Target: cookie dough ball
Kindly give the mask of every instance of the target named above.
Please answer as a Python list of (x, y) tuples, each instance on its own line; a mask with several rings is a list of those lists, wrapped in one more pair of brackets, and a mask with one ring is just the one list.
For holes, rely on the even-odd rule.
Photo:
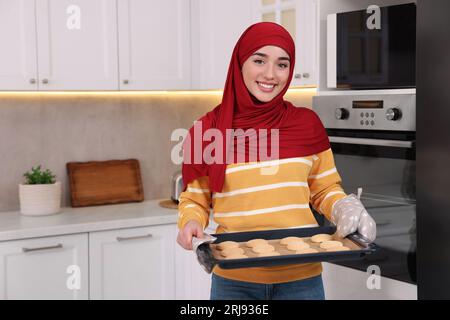
[(252, 248), (256, 246), (263, 245), (268, 245), (268, 241), (264, 239), (254, 239), (246, 242), (246, 246)]
[(271, 252), (275, 251), (275, 249), (272, 245), (266, 244), (261, 244), (263, 245), (258, 245), (253, 247), (252, 250), (253, 252), (258, 253), (264, 253)]
[(320, 252), (316, 249), (312, 248), (306, 248), (304, 249), (298, 250), (297, 249), (296, 254), (308, 254), (316, 253)]
[(280, 244), (283, 245), (287, 245), (292, 242), (299, 241), (303, 241), (303, 239), (298, 237), (294, 237), (290, 236), (292, 237), (287, 237), (280, 240)]
[(246, 255), (242, 254), (234, 254), (230, 255), (224, 258), (228, 260), (229, 259), (238, 259), (249, 258)]
[(339, 241), (325, 241), (320, 244), (320, 247), (324, 249), (327, 249), (335, 247), (340, 247), (344, 245)]
[(329, 234), (318, 234), (311, 237), (311, 241), (315, 243), (321, 243), (327, 241), (331, 241), (333, 238), (333, 236)]
[(238, 248), (239, 246), (240, 245), (236, 242), (232, 241), (226, 241), (219, 243), (217, 246), (218, 249), (221, 250), (232, 248)]
[(244, 254), (244, 250), (242, 248), (236, 247), (231, 247), (233, 248), (228, 248), (221, 251), (221, 255), (227, 257), (231, 255), (233, 255)]
[(287, 245), (287, 249), (293, 251), (298, 251), (300, 250), (309, 248), (310, 246), (306, 243), (302, 241), (293, 241), (295, 242), (291, 242)]
[(327, 252), (340, 251), (349, 251), (350, 249), (350, 248), (343, 246), (336, 246), (338, 247), (333, 247), (326, 249)]
[(257, 256), (260, 257), (276, 256), (279, 256), (280, 254), (279, 252), (275, 251), (272, 251), (268, 252), (258, 253)]

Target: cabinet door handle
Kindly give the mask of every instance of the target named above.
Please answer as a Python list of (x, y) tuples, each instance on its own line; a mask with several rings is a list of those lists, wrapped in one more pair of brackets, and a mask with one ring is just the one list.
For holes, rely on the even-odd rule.
[(123, 84), (129, 84), (129, 80), (128, 79), (124, 79), (123, 82)]
[(301, 79), (302, 75), (297, 73), (297, 74), (294, 75), (294, 78), (297, 79)]
[(61, 244), (56, 244), (58, 245), (44, 247), (30, 248), (25, 248), (27, 247), (22, 248), (22, 251), (26, 253), (27, 252), (37, 251), (44, 250), (52, 249), (63, 248), (63, 245)]
[(29, 81), (30, 84), (35, 84), (36, 83), (36, 79), (35, 78), (31, 78)]
[(48, 84), (49, 80), (45, 78), (42, 80), (43, 85), (44, 84)]
[(132, 240), (136, 239), (149, 238), (153, 237), (152, 234), (149, 234), (145, 235), (136, 236), (126, 237), (118, 237), (116, 238), (118, 242), (123, 241)]
[(309, 78), (310, 76), (310, 74), (308, 73), (303, 73), (302, 77), (303, 75), (303, 78)]

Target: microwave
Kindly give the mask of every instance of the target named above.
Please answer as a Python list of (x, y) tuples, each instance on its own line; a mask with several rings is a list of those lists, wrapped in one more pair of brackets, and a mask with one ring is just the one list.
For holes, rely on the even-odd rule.
[(338, 89), (386, 89), (415, 88), (416, 40), (416, 3), (379, 7), (373, 5), (364, 10), (331, 14), (327, 16), (327, 87)]

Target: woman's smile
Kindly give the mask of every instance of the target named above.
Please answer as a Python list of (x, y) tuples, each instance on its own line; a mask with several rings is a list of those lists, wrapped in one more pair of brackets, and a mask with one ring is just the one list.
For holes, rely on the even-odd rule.
[(277, 85), (275, 84), (270, 84), (263, 82), (258, 82), (257, 80), (257, 84), (259, 85), (261, 91), (266, 92), (268, 93), (273, 91), (275, 86)]

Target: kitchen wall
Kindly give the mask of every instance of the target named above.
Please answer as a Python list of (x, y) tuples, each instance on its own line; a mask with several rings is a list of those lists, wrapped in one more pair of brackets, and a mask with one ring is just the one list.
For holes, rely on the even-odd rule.
[[(0, 211), (19, 210), (18, 184), (23, 181), (23, 173), (39, 164), (53, 171), (63, 186), (62, 206), (70, 206), (69, 190), (65, 164), (71, 161), (93, 161), (135, 158), (140, 161), (145, 199), (170, 198), (170, 179), (173, 173), (181, 167), (172, 163), (170, 156), (171, 150), (177, 143), (170, 140), (172, 131), (178, 128), (189, 128), (195, 120), (218, 105), (221, 99), (220, 93), (208, 92), (204, 94), (192, 93), (147, 93), (143, 92), (121, 93), (0, 93)], [(306, 89), (289, 93), (284, 97), (298, 106), (311, 107), (315, 89)]]

